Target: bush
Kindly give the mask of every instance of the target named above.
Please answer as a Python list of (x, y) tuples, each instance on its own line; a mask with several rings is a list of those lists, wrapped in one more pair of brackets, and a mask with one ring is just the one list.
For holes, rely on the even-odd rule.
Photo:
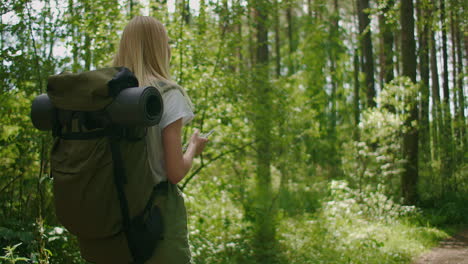
[(395, 202), (380, 192), (359, 192), (350, 188), (346, 181), (331, 181), (330, 186), (330, 196), (322, 204), (322, 209), (316, 214), (305, 214), (300, 217), (296, 217), (283, 220), (279, 228), (281, 232), (281, 242), (287, 249), (286, 254), (291, 263), (409, 263), (413, 257), (434, 245), (439, 240), (447, 235), (436, 229), (425, 227), (419, 227), (416, 220), (421, 216), (421, 211), (415, 207), (403, 206)]

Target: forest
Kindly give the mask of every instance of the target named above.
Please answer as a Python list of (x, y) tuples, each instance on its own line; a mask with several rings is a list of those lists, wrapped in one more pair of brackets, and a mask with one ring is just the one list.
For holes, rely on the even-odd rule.
[(195, 128), (205, 132), (215, 129), (203, 155), (196, 159), (193, 168), (179, 186), (187, 203), (190, 246), (194, 263), (408, 263), (468, 225), (467, 82), (468, 25), (467, 2), (462, 0), (114, 0), (5, 0), (0, 5), (0, 263), (86, 263), (80, 256), (77, 241), (57, 220), (54, 210), (49, 158), (53, 135), (33, 128), (30, 117), (32, 99), (46, 91), (48, 76), (65, 71), (80, 72), (111, 66), (123, 28), (133, 16), (142, 15), (155, 17), (165, 25), (171, 40), (171, 73), (174, 80), (186, 89), (195, 106), (195, 118), (184, 130), (184, 142)]

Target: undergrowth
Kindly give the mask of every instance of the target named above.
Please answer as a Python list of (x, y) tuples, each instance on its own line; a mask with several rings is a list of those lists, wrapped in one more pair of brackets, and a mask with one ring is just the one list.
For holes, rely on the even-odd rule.
[(332, 181), (330, 185), (331, 195), (323, 202), (322, 207), (317, 214), (305, 214), (301, 217), (282, 219), (280, 228), (281, 232), (281, 242), (286, 246), (289, 263), (410, 263), (413, 258), (432, 247), (441, 239), (447, 237), (446, 233), (435, 228), (417, 225), (422, 212), (414, 207), (402, 206), (394, 202), (383, 194), (376, 192), (360, 193), (350, 189), (345, 181)]
[[(288, 213), (286, 209), (278, 209), (277, 237), (279, 245), (274, 250), (279, 263), (360, 263), (365, 264), (380, 263), (409, 263), (418, 255), (436, 245), (439, 240), (448, 237), (447, 233), (431, 226), (420, 209), (413, 206), (403, 206), (378, 191), (358, 191), (351, 189), (345, 181), (332, 181), (328, 187), (329, 196), (318, 198), (316, 190), (311, 189), (309, 195), (316, 197), (318, 208), (314, 211), (309, 208), (299, 215), (294, 204), (289, 204), (295, 213)], [(188, 202), (191, 213), (189, 221), (190, 237), (195, 263), (255, 263), (250, 242), (253, 235), (250, 222), (245, 220), (239, 203), (231, 199), (226, 191), (220, 190), (219, 192), (195, 197), (189, 197)], [(308, 194), (301, 191), (302, 196)]]
[[(276, 259), (270, 264), (283, 263), (315, 263), (360, 263), (365, 264), (380, 263), (409, 263), (418, 255), (436, 245), (438, 241), (448, 236), (446, 232), (434, 227), (432, 220), (443, 221), (443, 214), (457, 215), (450, 204), (445, 211), (431, 211), (436, 214), (428, 217), (427, 211), (411, 206), (403, 206), (388, 197), (377, 189), (358, 191), (349, 187), (347, 181), (333, 181), (328, 184), (318, 184), (310, 188), (290, 184), (287, 197), (295, 196), (295, 199), (286, 199), (278, 202), (277, 213), (276, 243), (269, 253)], [(246, 219), (242, 200), (234, 194), (230, 187), (221, 181), (211, 181), (197, 184), (185, 194), (189, 218), (190, 241), (193, 258), (195, 264), (222, 263), (241, 263), (245, 264), (256, 263), (252, 245), (254, 234), (253, 223)], [(13, 227), (0, 229), (0, 239), (4, 252), (0, 256), (0, 263), (40, 263), (37, 253), (37, 225), (32, 225), (22, 231), (16, 231)], [(46, 249), (50, 254), (50, 263), (85, 263), (79, 256), (76, 240), (65, 230), (60, 227), (45, 226), (42, 235), (46, 242)], [(297, 203), (304, 205), (305, 200), (307, 205), (301, 213)]]

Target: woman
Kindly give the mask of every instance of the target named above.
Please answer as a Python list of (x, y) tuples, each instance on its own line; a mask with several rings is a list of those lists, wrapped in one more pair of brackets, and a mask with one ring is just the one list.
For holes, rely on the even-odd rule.
[(183, 154), (181, 139), (182, 126), (193, 120), (192, 105), (189, 98), (183, 89), (172, 81), (169, 71), (169, 65), (171, 53), (168, 41), (168, 36), (162, 23), (151, 17), (138, 16), (132, 19), (126, 26), (122, 35), (118, 52), (114, 60), (114, 66), (125, 66), (134, 72), (138, 79), (141, 87), (151, 85), (157, 87), (163, 95), (164, 111), (160, 124), (149, 129), (147, 137), (147, 147), (150, 167), (157, 183), (169, 181), (166, 187), (156, 199), (156, 203), (161, 209), (165, 226), (164, 239), (159, 243), (152, 256), (146, 263), (174, 264), (191, 262), (190, 252), (187, 235), (186, 211), (183, 199), (176, 185), (180, 182), (191, 168), (194, 157), (201, 154), (208, 140), (200, 136), (198, 130), (192, 135), (187, 149)]

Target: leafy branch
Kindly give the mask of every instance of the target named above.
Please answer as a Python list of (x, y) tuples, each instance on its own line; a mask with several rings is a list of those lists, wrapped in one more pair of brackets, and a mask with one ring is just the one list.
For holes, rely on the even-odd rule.
[(255, 142), (249, 142), (239, 147), (235, 147), (231, 149), (221, 153), (213, 158), (209, 160), (206, 162), (202, 162), (200, 166), (191, 173), (189, 177), (185, 181), (180, 188), (183, 191), (187, 185), (201, 170), (209, 165), (215, 161), (231, 153), (234, 153), (238, 151), (242, 150), (253, 144)]

